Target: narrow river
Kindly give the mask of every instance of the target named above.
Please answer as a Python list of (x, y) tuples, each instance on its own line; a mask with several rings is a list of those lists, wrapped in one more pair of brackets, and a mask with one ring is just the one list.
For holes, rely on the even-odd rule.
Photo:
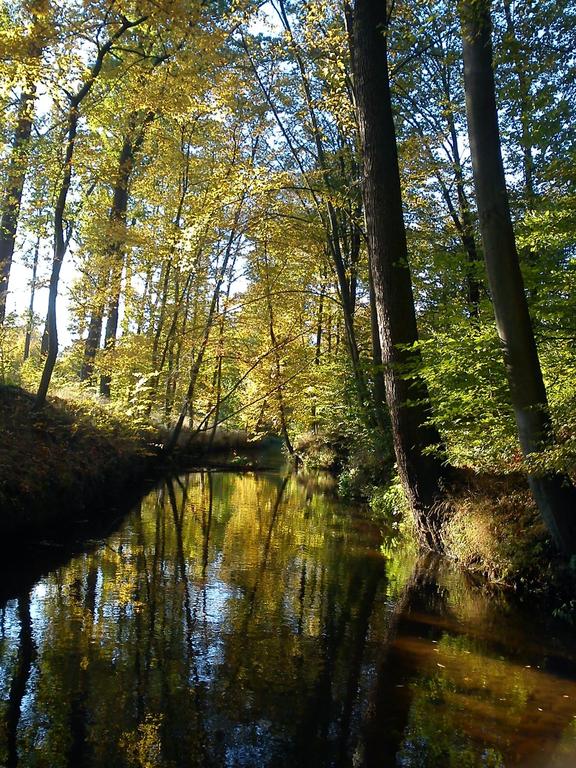
[(29, 586), (15, 587), (0, 607), (0, 766), (126, 768), (360, 766), (573, 768), (576, 764), (576, 639), (566, 626), (541, 619), (444, 564), (385, 546), (379, 527), (367, 521), (360, 510), (333, 499), (320, 478), (310, 479), (273, 473), (202, 472), (182, 476), (151, 492), (113, 533)]

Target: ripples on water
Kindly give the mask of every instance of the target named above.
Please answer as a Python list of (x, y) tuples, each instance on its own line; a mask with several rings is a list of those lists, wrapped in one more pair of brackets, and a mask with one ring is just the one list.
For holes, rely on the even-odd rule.
[(195, 473), (172, 481), (148, 495), (109, 538), (38, 581), (32, 588), (15, 586), (0, 611), (0, 766), (177, 768), (192, 766), (373, 766), (570, 768), (576, 765), (576, 643), (563, 627), (545, 623), (473, 585), (465, 575), (433, 560), (419, 560), (405, 551), (384, 549), (380, 531), (353, 508), (337, 502), (322, 488), (322, 481), (274, 474)]

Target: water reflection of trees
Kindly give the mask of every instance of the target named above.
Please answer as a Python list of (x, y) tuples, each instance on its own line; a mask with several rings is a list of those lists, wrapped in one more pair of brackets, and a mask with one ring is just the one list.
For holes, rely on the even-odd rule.
[[(303, 766), (394, 765), (398, 752), (413, 765), (449, 764), (458, 750), (476, 761), (487, 751), (459, 709), (478, 700), (466, 687), (466, 678), (484, 675), (490, 692), (484, 696), (492, 708), (510, 671), (498, 658), (514, 638), (497, 638), (489, 629), (500, 609), (438, 571), (436, 561), (420, 561), (414, 566), (399, 553), (387, 559), (365, 545), (375, 536), (313, 483), (299, 483), (290, 477), (200, 473), (172, 481), (146, 498), (120, 530), (94, 551), (80, 555), (4, 608), (1, 691), (4, 702), (0, 761), (10, 766), (161, 766), (280, 765)], [(531, 710), (530, 697), (555, 690), (544, 673), (534, 677), (516, 660), (510, 709), (520, 725)], [(545, 738), (572, 719), (572, 710), (563, 698)]]

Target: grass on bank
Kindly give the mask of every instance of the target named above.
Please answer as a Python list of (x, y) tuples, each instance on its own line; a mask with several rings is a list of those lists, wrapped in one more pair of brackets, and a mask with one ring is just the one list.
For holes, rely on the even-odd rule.
[[(516, 590), (524, 598), (535, 599), (554, 615), (576, 625), (576, 557), (569, 562), (557, 553), (539, 513), (524, 476), (518, 473), (498, 476), (459, 470), (454, 484), (446, 499), (447, 518), (442, 531), (444, 555), (467, 570), (478, 574), (492, 583)], [(396, 477), (389, 485), (373, 489), (369, 502), (373, 514), (396, 546), (406, 539), (414, 539), (411, 516), (399, 481)]]

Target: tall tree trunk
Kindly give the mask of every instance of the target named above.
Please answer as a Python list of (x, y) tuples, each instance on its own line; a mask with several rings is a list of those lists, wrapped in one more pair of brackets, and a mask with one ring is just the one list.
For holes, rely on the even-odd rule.
[(67, 240), (65, 233), (64, 215), (68, 193), (70, 187), (72, 171), (72, 161), (76, 138), (79, 114), (76, 106), (72, 106), (68, 114), (67, 140), (64, 161), (64, 173), (55, 207), (54, 222), (54, 243), (53, 260), (49, 288), (48, 311), (47, 310), (45, 337), (47, 341), (47, 354), (34, 406), (36, 410), (42, 408), (45, 402), (58, 352), (57, 312), (56, 307), (60, 273), (67, 246)]
[(461, 158), (449, 84), (448, 79), (444, 78), (444, 92), (447, 103), (447, 115), (453, 159), (454, 177), (457, 193), (460, 226), (459, 231), (467, 256), (466, 275), (467, 300), (470, 316), (477, 319), (479, 315), (480, 289), (480, 284), (477, 274), (480, 258), (477, 250), (474, 232), (474, 223), (465, 187), (463, 166)]
[(148, 18), (144, 16), (132, 22), (123, 16), (121, 25), (99, 49), (96, 59), (83, 83), (75, 94), (69, 97), (69, 105), (67, 117), (66, 146), (64, 154), (63, 175), (56, 202), (54, 217), (54, 253), (49, 288), (48, 308), (46, 321), (47, 355), (34, 405), (36, 411), (44, 406), (58, 352), (57, 316), (56, 307), (61, 267), (66, 252), (70, 234), (65, 226), (64, 217), (67, 199), (72, 177), (72, 164), (78, 126), (80, 105), (90, 92), (101, 71), (105, 59), (115, 43), (130, 29), (144, 22)]
[[(99, 297), (96, 304), (93, 308), (90, 317), (87, 336), (85, 342), (83, 360), (80, 372), (80, 381), (90, 380), (93, 373), (95, 357), (100, 344), (103, 322), (103, 313), (104, 309), (102, 301)], [(102, 288), (97, 286), (96, 291)]]
[(29, 5), (32, 24), (28, 46), (29, 67), (32, 65), (22, 89), (18, 105), (17, 120), (12, 142), (0, 217), (0, 324), (4, 322), (9, 281), (24, 185), (29, 159), (29, 144), (33, 125), (34, 105), (36, 94), (36, 74), (33, 70), (39, 66), (42, 55), (44, 31), (46, 7), (44, 0), (33, 0)]
[(396, 140), (390, 94), (386, 34), (387, 25), (386, 4), (379, 0), (356, 0), (353, 15), (353, 53), (355, 84), (364, 168), (363, 192), (369, 254), (378, 318), (387, 400), (390, 415), (396, 460), (404, 489), (410, 504), (422, 543), (430, 547), (440, 547), (439, 530), (442, 521), (438, 503), (443, 497), (442, 483), (443, 473), (440, 460), (426, 451), (441, 442), (438, 432), (430, 423), (431, 411), (426, 383), (418, 372), (420, 357), (417, 347), (418, 337), (403, 215)]
[[(553, 440), (553, 430), (521, 272), (510, 213), (501, 150), (492, 59), (490, 0), (467, 0), (460, 5), (463, 41), (467, 117), (475, 186), (486, 265), (498, 332), (501, 340), (521, 448), (525, 457), (540, 451)], [(542, 476), (529, 475), (529, 484), (542, 515), (558, 547), (567, 554), (576, 553), (576, 517), (574, 513), (576, 494), (568, 478), (550, 474)]]
[(277, 388), (276, 393), (281, 431), (288, 451), (291, 456), (294, 454), (294, 449), (289, 435), (286, 412), (286, 406), (283, 392), (281, 362), (279, 351), (277, 338), (274, 326), (274, 314), (271, 293), (269, 263), (267, 249), (267, 244), (265, 241), (264, 248), (264, 264), (266, 272), (266, 293), (268, 316), (269, 335), (274, 357), (274, 374), (272, 378)]
[[(318, 307), (316, 334), (314, 364), (317, 371), (321, 363), (322, 350), (323, 324), (324, 314), (324, 298), (326, 290), (326, 277), (324, 274), (319, 298)], [(318, 432), (319, 423), (317, 417), (317, 398), (314, 394), (311, 408), (312, 424), (311, 424), (314, 435)]]
[(375, 293), (371, 271), (369, 269), (369, 293), (370, 309), (371, 331), (372, 355), (372, 362), (373, 370), (372, 381), (374, 408), (377, 422), (382, 433), (389, 429), (389, 422), (386, 407), (386, 391), (383, 373), (382, 351), (381, 346)]
[(35, 295), (37, 284), (37, 273), (39, 258), (39, 252), (41, 239), (38, 235), (34, 251), (32, 275), (30, 290), (30, 296), (24, 348), (23, 355), (23, 360), (25, 361), (29, 358), (33, 330), (34, 328), (34, 309)]

